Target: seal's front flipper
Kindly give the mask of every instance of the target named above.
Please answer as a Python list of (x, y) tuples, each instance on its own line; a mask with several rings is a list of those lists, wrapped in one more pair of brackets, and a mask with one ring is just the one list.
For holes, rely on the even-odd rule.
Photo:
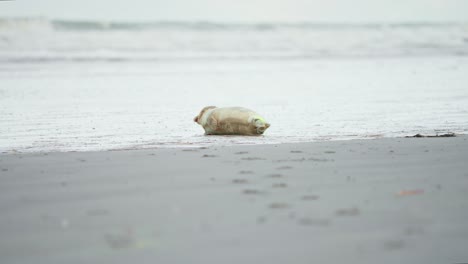
[(204, 126), (205, 131), (205, 135), (214, 135), (218, 133), (219, 125), (218, 121), (212, 116), (210, 116), (207, 121), (206, 124), (205, 128)]

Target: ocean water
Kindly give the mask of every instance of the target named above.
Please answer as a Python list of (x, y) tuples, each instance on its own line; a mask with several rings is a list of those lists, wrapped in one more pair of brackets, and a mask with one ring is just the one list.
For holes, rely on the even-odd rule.
[[(362, 138), (397, 137), (418, 134), (437, 134), (451, 132), (464, 134), (468, 132), (468, 24), (460, 23), (430, 24), (331, 24), (298, 23), (229, 24), (202, 22), (171, 22), (127, 23), (84, 21), (61, 21), (42, 19), (0, 19), (0, 152), (77, 151), (111, 150), (145, 148), (248, 144), (269, 144)], [(262, 137), (204, 136), (202, 128), (192, 121), (201, 109), (207, 105), (248, 107), (262, 114), (272, 125)]]

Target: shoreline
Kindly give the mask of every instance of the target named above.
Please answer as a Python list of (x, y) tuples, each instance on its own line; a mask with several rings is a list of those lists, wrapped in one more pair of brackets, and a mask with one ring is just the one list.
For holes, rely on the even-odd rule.
[(353, 263), (394, 263), (403, 259), (409, 263), (459, 263), (468, 261), (465, 246), (468, 242), (468, 163), (468, 135), (452, 137), (428, 138), (389, 138), (266, 145), (243, 145), (194, 148), (170, 148), (88, 152), (16, 153), (0, 155), (0, 234), (0, 259), (2, 263), (27, 263), (39, 259), (48, 263), (127, 263), (131, 261), (146, 263), (336, 263), (345, 261)]
[[(361, 140), (375, 140), (394, 139), (417, 138), (433, 138), (456, 137), (468, 137), (468, 133), (460, 132), (455, 133), (451, 132), (444, 132), (440, 134), (422, 134), (418, 133), (413, 135), (401, 136), (396, 136), (392, 137), (388, 136), (377, 136), (371, 135), (359, 137), (349, 138), (344, 137), (332, 139), (326, 139), (306, 141), (282, 142), (267, 142), (263, 141), (259, 143), (250, 143), (246, 142), (242, 143), (225, 143), (227, 142), (212, 143), (204, 145), (195, 143), (175, 144), (165, 144), (157, 145), (151, 144), (137, 145), (126, 147), (106, 149), (76, 150), (67, 150), (63, 151), (59, 150), (41, 150), (29, 151), (5, 150), (0, 152), (1, 155), (35, 154), (52, 153), (89, 153), (102, 152), (125, 151), (136, 151), (168, 149), (193, 149), (191, 148), (201, 149), (223, 147), (261, 146), (278, 145), (310, 144), (332, 142), (343, 142)], [(231, 138), (241, 138), (245, 137), (250, 138), (256, 138), (256, 136), (244, 136), (208, 135), (202, 135), (208, 137)], [(268, 135), (263, 135), (260, 137), (268, 137)]]
[[(58, 63), (46, 68), (27, 64), (12, 69), (15, 79), (9, 74), (0, 75), (7, 96), (0, 98), (2, 121), (5, 125), (0, 128), (0, 152), (7, 150), (32, 151), (102, 150), (156, 144), (180, 144), (191, 143), (203, 145), (222, 144), (283, 142), (365, 137), (371, 134), (386, 137), (413, 135), (417, 133), (468, 132), (466, 118), (468, 99), (464, 84), (468, 82), (468, 58), (423, 57), (417, 59), (404, 57), (394, 60), (379, 58), (340, 61), (322, 60), (273, 61), (269, 60), (240, 61), (227, 63), (200, 61), (195, 68), (190, 62), (142, 64), (135, 62), (120, 64), (103, 64), (96, 62), (90, 62), (80, 66)], [(273, 125), (267, 130), (265, 139), (212, 139), (203, 136), (203, 129), (192, 121), (194, 117), (206, 103), (219, 106), (244, 106), (261, 114)], [(219, 96), (218, 89), (230, 91), (228, 97)], [(140, 87), (137, 93), (128, 93), (128, 87)], [(164, 84), (165, 90), (154, 89), (152, 84)], [(51, 86), (50, 83), (59, 83), (63, 86)], [(429, 84), (427, 76), (434, 76)], [(87, 89), (83, 89), (83, 83), (87, 83)], [(286, 90), (289, 97), (283, 97)]]

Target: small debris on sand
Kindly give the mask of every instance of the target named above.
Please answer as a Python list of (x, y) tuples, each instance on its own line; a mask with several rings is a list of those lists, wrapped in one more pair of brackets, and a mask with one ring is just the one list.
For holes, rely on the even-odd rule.
[(445, 137), (456, 137), (456, 135), (455, 133), (451, 133), (431, 135), (423, 135), (418, 133), (418, 134), (411, 136), (406, 136), (406, 138), (428, 138)]
[(409, 196), (423, 194), (424, 192), (424, 190), (422, 189), (414, 189), (412, 190), (403, 190), (397, 193), (397, 196)]

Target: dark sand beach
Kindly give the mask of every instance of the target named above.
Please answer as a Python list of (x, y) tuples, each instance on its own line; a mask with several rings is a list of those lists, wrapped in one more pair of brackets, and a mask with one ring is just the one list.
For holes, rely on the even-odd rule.
[(0, 155), (0, 263), (390, 263), (468, 263), (468, 136), (447, 138), (404, 138), (340, 141), (299, 144), (268, 145), (197, 148), (54, 153), (4, 154)]

